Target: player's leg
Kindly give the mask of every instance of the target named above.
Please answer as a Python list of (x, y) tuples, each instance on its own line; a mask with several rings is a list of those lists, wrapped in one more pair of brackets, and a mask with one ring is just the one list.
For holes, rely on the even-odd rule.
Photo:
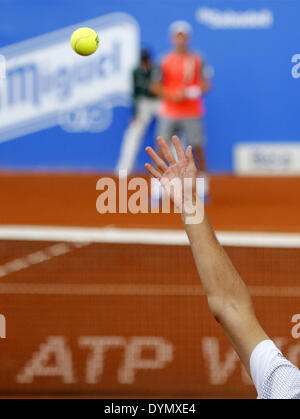
[(176, 134), (177, 126), (177, 120), (172, 118), (160, 117), (158, 121), (157, 136), (162, 136), (167, 142), (167, 143), (171, 144), (172, 138), (172, 136)]
[(128, 175), (132, 172), (136, 158), (140, 148), (142, 139), (147, 128), (149, 124), (153, 117), (153, 107), (150, 99), (143, 98), (138, 101), (137, 106), (137, 111), (135, 119), (131, 122), (125, 132), (124, 137), (121, 148), (120, 155), (115, 171), (118, 176), (120, 171), (126, 171), (127, 175)]
[(160, 100), (156, 98), (151, 98), (153, 99), (149, 99), (150, 105), (149, 105), (151, 109), (152, 118), (157, 118), (158, 116), (160, 101)]
[(183, 119), (181, 122), (182, 128), (186, 135), (187, 144), (192, 145), (195, 155), (197, 166), (201, 172), (206, 172), (206, 162), (204, 150), (204, 146), (206, 142), (206, 138), (202, 119), (194, 118), (190, 118), (188, 119)]
[(185, 119), (181, 121), (182, 126), (186, 134), (187, 143), (193, 146), (195, 157), (196, 162), (199, 169), (198, 177), (204, 179), (204, 197), (200, 196), (207, 201), (209, 196), (209, 178), (207, 172), (207, 166), (205, 157), (204, 146), (206, 141), (205, 132), (202, 120), (197, 118), (192, 118), (190, 119)]

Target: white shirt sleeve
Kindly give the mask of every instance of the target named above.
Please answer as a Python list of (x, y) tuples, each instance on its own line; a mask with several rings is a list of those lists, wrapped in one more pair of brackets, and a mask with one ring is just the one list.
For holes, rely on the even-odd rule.
[(258, 399), (300, 399), (300, 371), (285, 358), (275, 344), (270, 340), (266, 340), (258, 344), (251, 355), (250, 364), (251, 375), (258, 394)]

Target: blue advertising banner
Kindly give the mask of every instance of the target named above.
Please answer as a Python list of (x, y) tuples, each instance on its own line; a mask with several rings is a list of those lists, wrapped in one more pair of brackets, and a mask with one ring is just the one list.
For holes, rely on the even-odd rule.
[[(51, 171), (86, 171), (113, 172), (116, 166), (124, 133), (131, 117), (131, 74), (139, 59), (140, 47), (147, 47), (151, 49), (157, 62), (171, 47), (167, 29), (174, 20), (187, 20), (193, 27), (192, 48), (201, 52), (213, 70), (212, 89), (205, 99), (206, 105), (205, 123), (208, 140), (206, 146), (209, 171), (224, 172), (291, 171), (300, 171), (300, 152), (297, 144), (300, 140), (299, 110), (300, 68), (300, 30), (299, 26), (300, 4), (297, 0), (136, 0), (44, 0), (0, 0), (1, 12), (0, 23), (0, 170)], [(100, 44), (97, 53), (89, 57), (76, 56), (69, 43), (72, 31), (82, 26), (92, 27), (99, 34)], [(146, 156), (142, 146), (135, 165), (135, 171), (143, 171)], [(154, 142), (155, 128), (153, 122), (145, 136), (143, 145)]]

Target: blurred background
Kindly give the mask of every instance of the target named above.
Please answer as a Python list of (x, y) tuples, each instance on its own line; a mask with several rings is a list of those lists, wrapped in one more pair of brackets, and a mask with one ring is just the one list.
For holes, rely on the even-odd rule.
[[(98, 214), (96, 183), (102, 175), (115, 179), (121, 151), (129, 124), (134, 120), (133, 71), (139, 66), (142, 49), (149, 51), (154, 68), (159, 70), (162, 58), (173, 48), (168, 27), (175, 21), (187, 21), (192, 28), (191, 49), (201, 55), (211, 87), (204, 97), (204, 116), (206, 169), (210, 179), (210, 193), (207, 210), (223, 244), (250, 288), (259, 317), (267, 331), (291, 361), (299, 365), (300, 340), (291, 333), (299, 309), (300, 235), (299, 209), (300, 167), (299, 84), (300, 70), (299, 23), (300, 3), (294, 0), (107, 0), (1, 0), (0, 37), (0, 184), (1, 191), (0, 230), (0, 311), (6, 323), (6, 339), (0, 339), (0, 393), (7, 394), (145, 396), (254, 397), (255, 392), (236, 355), (209, 313), (179, 216), (175, 214)], [(157, 129), (157, 116), (154, 111), (142, 130), (130, 174), (145, 177), (146, 145), (154, 146)], [(101, 38), (98, 51), (89, 58), (76, 55), (69, 44), (74, 29), (85, 26), (93, 28)]]

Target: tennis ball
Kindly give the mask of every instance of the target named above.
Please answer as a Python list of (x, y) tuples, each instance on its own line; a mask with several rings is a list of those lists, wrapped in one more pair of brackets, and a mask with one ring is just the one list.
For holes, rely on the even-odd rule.
[(99, 38), (97, 34), (93, 29), (87, 28), (78, 28), (72, 35), (71, 40), (71, 44), (74, 51), (80, 55), (84, 56), (88, 56), (96, 52), (98, 48), (99, 42)]

